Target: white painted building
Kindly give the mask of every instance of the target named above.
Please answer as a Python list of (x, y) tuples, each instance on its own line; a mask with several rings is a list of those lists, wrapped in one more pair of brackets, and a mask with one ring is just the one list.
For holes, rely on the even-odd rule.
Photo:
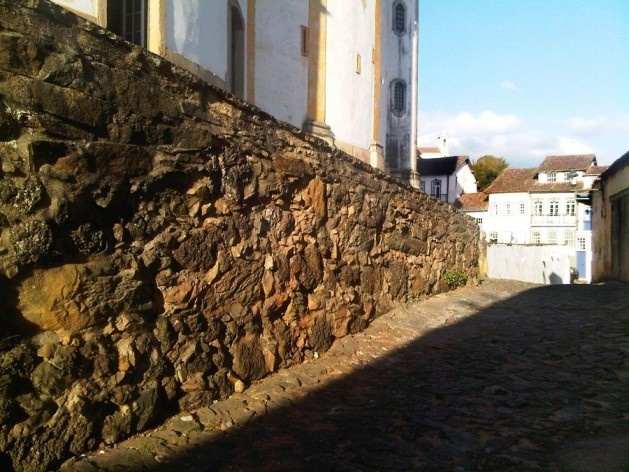
[(415, 155), (417, 120), (417, 72), (418, 0), (95, 0), (53, 0), (59, 4), (190, 71), (205, 80), (235, 94), (280, 119), (325, 139), (359, 159), (418, 185)]
[(476, 193), (468, 193), (459, 195), (454, 204), (455, 208), (473, 218), (478, 225), (480, 230), (484, 232), (485, 230), (485, 222), (487, 218), (488, 208), (488, 195), (483, 192), (478, 192)]
[(525, 169), (505, 169), (485, 191), (488, 195), (488, 212), (483, 225), (489, 242), (508, 244), (564, 245), (574, 248), (571, 258), (571, 265), (579, 270), (579, 278), (589, 282), (591, 278), (592, 256), (589, 193), (594, 176), (600, 174), (605, 168), (596, 166), (596, 158), (593, 154), (566, 156), (548, 156), (537, 168)]
[(434, 197), (451, 204), (455, 202), (460, 195), (477, 192), (477, 186), (476, 179), (471, 169), (471, 162), (468, 156), (450, 156), (446, 157), (437, 157), (426, 159), (420, 157), (418, 160), (418, 168), (420, 176), (420, 189)]

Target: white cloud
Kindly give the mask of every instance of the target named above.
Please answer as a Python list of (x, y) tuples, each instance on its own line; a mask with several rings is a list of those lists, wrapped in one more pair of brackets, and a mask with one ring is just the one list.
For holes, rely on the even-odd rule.
[(620, 132), (629, 134), (629, 115), (621, 115), (610, 117), (599, 115), (597, 116), (585, 118), (581, 117), (571, 117), (567, 122), (569, 128), (575, 133), (580, 136), (599, 136), (611, 133)]
[(500, 87), (505, 90), (514, 91), (519, 91), (519, 87), (512, 82), (510, 81), (503, 81), (502, 83), (501, 81)]
[(450, 115), (444, 112), (420, 112), (419, 117), (420, 126), (418, 140), (420, 146), (437, 146), (437, 138), (442, 130), (447, 130), (450, 137), (450, 153), (468, 155), (474, 159), (486, 154), (490, 154), (503, 157), (514, 167), (532, 167), (537, 165), (548, 155), (594, 153), (593, 149), (582, 141), (579, 136), (563, 128), (550, 129), (547, 125), (542, 129), (537, 129), (513, 114), (500, 114), (490, 111), (485, 111), (475, 115), (468, 112), (461, 112), (455, 115)]

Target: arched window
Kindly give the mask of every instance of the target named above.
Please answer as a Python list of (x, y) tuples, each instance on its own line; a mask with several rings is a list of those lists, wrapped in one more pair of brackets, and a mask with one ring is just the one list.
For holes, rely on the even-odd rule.
[(406, 110), (406, 85), (403, 81), (399, 79), (395, 79), (392, 83), (392, 109), (393, 113), (399, 116), (403, 115)]
[(406, 29), (406, 7), (403, 2), (398, 0), (394, 3), (393, 8), (393, 20), (392, 29), (398, 36), (404, 33)]
[(549, 215), (552, 216), (558, 216), (559, 214), (559, 202), (556, 200), (551, 200), (549, 208)]

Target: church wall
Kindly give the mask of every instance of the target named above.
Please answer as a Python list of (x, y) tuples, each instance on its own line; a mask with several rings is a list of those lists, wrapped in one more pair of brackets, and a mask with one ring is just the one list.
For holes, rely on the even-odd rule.
[(308, 2), (297, 2), (289, 0), (280, 0), (272, 2), (256, 2), (255, 85), (255, 104), (276, 117), (300, 128), (306, 118), (308, 86), (308, 56), (306, 50), (302, 55), (302, 27), (308, 27)]
[(352, 2), (335, 0), (328, 2), (328, 35), (326, 56), (327, 62), (326, 121), (331, 127), (337, 141), (367, 150), (371, 141), (374, 106), (373, 91), (374, 70), (372, 60), (372, 52), (374, 45), (374, 1)]

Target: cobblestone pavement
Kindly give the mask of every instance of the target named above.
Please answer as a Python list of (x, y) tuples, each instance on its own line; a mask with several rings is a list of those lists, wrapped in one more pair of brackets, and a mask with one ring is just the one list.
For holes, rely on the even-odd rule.
[(394, 310), (376, 320), (365, 332), (337, 340), (328, 354), (277, 373), (222, 402), (172, 418), (163, 426), (126, 441), (112, 448), (67, 462), (62, 470), (93, 471), (295, 471), (492, 470), (629, 471), (629, 286), (617, 283), (598, 285), (542, 286), (509, 281), (489, 280), (476, 287), (467, 287)]

